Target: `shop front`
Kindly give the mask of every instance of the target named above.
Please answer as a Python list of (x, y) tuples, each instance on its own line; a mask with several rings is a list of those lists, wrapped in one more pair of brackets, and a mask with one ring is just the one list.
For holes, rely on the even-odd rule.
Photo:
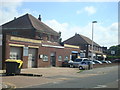
[(68, 45), (62, 46), (58, 43), (55, 42), (45, 41), (30, 39), (26, 38), (18, 37), (7, 35), (5, 47), (6, 47), (5, 52), (7, 52), (3, 54), (5, 54), (5, 59), (4, 61), (8, 59), (18, 60), (22, 60), (23, 62), (22, 68), (30, 68), (47, 67), (52, 67), (50, 66), (57, 67), (62, 66), (62, 61), (67, 60), (69, 60), (74, 57), (75, 58), (79, 57), (78, 56), (79, 51), (79, 47), (75, 46), (72, 46)]

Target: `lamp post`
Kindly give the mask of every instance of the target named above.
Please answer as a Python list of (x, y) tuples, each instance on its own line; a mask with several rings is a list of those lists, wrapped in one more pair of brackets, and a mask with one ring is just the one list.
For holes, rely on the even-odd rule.
[(97, 23), (97, 21), (92, 21), (92, 61), (93, 59), (93, 39), (94, 27), (94, 23)]

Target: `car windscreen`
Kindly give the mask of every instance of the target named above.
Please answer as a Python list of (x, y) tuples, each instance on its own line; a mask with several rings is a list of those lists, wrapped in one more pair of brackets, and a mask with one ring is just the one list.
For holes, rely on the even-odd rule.
[(83, 60), (81, 59), (76, 59), (75, 62), (81, 62)]
[(98, 63), (98, 62), (94, 60), (93, 62)]
[(81, 64), (86, 64), (86, 62), (81, 62)]
[(88, 59), (84, 59), (84, 61), (88, 61)]

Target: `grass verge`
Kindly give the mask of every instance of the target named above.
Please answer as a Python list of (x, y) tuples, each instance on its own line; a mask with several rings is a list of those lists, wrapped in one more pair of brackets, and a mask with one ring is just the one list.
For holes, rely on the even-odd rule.
[(84, 71), (85, 70), (80, 70), (76, 73), (80, 73)]

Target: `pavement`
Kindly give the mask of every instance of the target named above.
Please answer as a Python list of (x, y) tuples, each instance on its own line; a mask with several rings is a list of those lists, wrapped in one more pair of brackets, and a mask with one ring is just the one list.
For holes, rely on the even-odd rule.
[[(104, 74), (104, 72), (100, 72), (100, 70), (98, 73), (94, 73), (94, 69), (85, 71), (83, 73), (79, 73), (79, 69), (78, 68), (74, 68), (60, 67), (45, 67), (43, 68), (37, 68), (23, 69), (21, 70), (21, 74), (22, 74), (24, 75), (8, 76), (2, 76), (1, 75), (0, 80), (2, 80), (2, 83), (0, 83), (1, 88), (26, 88), (31, 86), (40, 85), (48, 83), (54, 83), (63, 81), (67, 80), (71, 80), (73, 78), (79, 77), (83, 78), (81, 77), (86, 77), (102, 74)], [(32, 75), (31, 76), (27, 76), (27, 74), (33, 74), (34, 74), (32, 77)], [(5, 71), (1, 71), (0, 69), (0, 73), (5, 73)], [(41, 76), (34, 76), (35, 75), (43, 75)]]
[(9, 84), (13, 85), (12, 86), (12, 87), (19, 88), (23, 88), (34, 85), (46, 84), (47, 83), (56, 82), (71, 79), (69, 78), (61, 78), (61, 76), (65, 76), (67, 77), (68, 75), (72, 77), (74, 77), (72, 76), (76, 77), (78, 73), (77, 72), (79, 71), (78, 68), (69, 68), (53, 67), (50, 67), (46, 68), (39, 68), (23, 69), (22, 68), (21, 73), (28, 74), (34, 73), (35, 74), (42, 75), (42, 77), (32, 76), (23, 76), (25, 75), (21, 76), (17, 75), (18, 76), (3, 76), (2, 78), (2, 82)]

